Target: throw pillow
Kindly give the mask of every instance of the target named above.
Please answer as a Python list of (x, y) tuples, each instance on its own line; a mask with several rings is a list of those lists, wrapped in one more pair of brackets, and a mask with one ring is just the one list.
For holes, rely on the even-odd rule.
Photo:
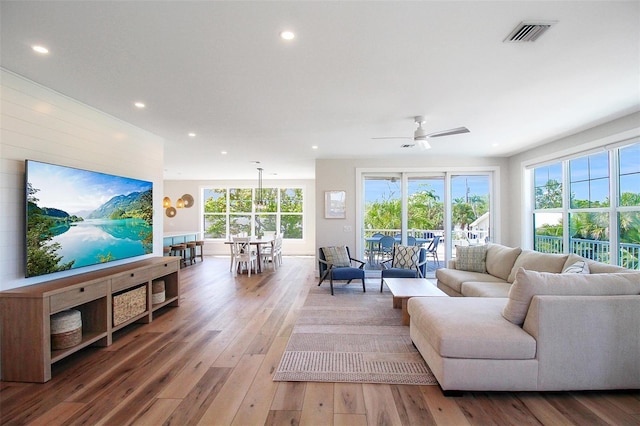
[(590, 271), (588, 265), (585, 261), (578, 261), (568, 266), (563, 269), (562, 273), (566, 274), (567, 273), (588, 274), (590, 274)]
[(479, 246), (456, 246), (456, 250), (455, 269), (475, 272), (486, 273), (486, 252), (487, 248), (484, 244)]
[(332, 246), (330, 247), (323, 247), (322, 249), (327, 263), (332, 264), (336, 267), (346, 267), (351, 266), (350, 260), (347, 251), (346, 246)]
[(593, 274), (560, 274), (544, 272), (530, 271), (520, 267), (509, 292), (509, 299), (503, 310), (502, 317), (517, 325), (523, 325), (532, 299), (535, 295), (550, 295), (567, 296), (571, 295), (582, 296), (617, 295), (636, 295), (640, 293), (640, 272), (625, 273)]
[(560, 254), (546, 253), (530, 250), (523, 250), (515, 261), (512, 269), (507, 279), (508, 282), (513, 283), (517, 271), (521, 267), (527, 270), (531, 270), (541, 272), (561, 273), (565, 265), (568, 255)]
[(396, 245), (394, 248), (394, 254), (392, 264), (392, 268), (412, 269), (416, 269), (419, 261), (420, 246), (408, 246)]

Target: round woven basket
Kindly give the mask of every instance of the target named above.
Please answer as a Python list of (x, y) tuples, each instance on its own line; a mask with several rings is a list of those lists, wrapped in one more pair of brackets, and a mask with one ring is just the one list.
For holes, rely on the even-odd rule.
[(165, 284), (164, 280), (156, 280), (152, 282), (152, 304), (156, 304), (161, 303), (165, 301)]
[(82, 321), (80, 311), (76, 310), (67, 310), (51, 315), (50, 319), (51, 325), (51, 346), (52, 350), (58, 350), (68, 348), (79, 344), (82, 340)]

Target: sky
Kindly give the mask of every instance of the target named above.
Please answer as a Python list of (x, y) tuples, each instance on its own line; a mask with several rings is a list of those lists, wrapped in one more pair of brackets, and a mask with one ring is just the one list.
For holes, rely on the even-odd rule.
[(141, 192), (152, 188), (152, 183), (144, 181), (67, 167), (32, 161), (28, 161), (28, 181), (35, 188), (40, 190), (33, 195), (39, 200), (37, 203), (39, 207), (47, 207), (60, 209), (72, 214), (83, 211), (91, 211), (117, 195), (127, 195), (133, 192)]
[[(464, 198), (466, 189), (468, 185), (470, 195), (489, 195), (489, 180), (488, 176), (475, 176), (456, 176), (452, 177), (452, 191), (453, 199), (458, 198)], [(388, 198), (390, 193), (393, 192), (395, 198), (400, 198), (400, 178), (393, 182), (389, 179), (385, 180), (366, 180), (365, 187), (365, 200), (367, 203), (373, 201)], [(433, 179), (428, 182), (428, 188), (433, 189), (441, 201), (444, 199), (444, 179)], [(428, 180), (414, 180), (409, 182), (409, 194), (416, 192), (421, 184), (424, 184)]]

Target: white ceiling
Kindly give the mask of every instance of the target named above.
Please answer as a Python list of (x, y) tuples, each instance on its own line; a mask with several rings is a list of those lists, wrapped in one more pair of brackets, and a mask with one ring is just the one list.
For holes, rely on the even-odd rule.
[[(640, 110), (640, 1), (531, 1), (297, 2), (129, 1), (83, 2), (1, 1), (0, 66), (165, 138), (165, 179), (256, 179), (256, 166), (249, 161), (260, 160), (267, 179), (313, 179), (315, 158), (371, 158), (450, 155), (505, 156)], [(427, 132), (466, 125), (472, 133), (433, 139), (431, 151), (399, 148), (403, 140), (371, 140), (372, 137), (413, 135), (415, 115), (425, 115)], [(522, 20), (554, 20), (558, 23), (534, 43), (509, 44), (502, 41)], [(36, 42), (48, 46), (50, 55), (36, 55), (29, 47)], [(278, 36), (284, 28), (296, 32), (296, 39), (287, 43)], [(132, 105), (139, 99), (148, 106), (142, 111)]]

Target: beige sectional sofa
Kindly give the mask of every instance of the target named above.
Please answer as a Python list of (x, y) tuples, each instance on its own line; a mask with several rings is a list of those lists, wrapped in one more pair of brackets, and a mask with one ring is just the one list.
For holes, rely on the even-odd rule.
[[(616, 389), (640, 389), (640, 272), (586, 260), (576, 256), (549, 255), (492, 244), (486, 248), (485, 266), (487, 273), (449, 269), (437, 270), (438, 287), (451, 296), (467, 296), (443, 298), (411, 298), (408, 303), (411, 338), (445, 391), (480, 390), (510, 391)], [(580, 273), (561, 273), (576, 264), (588, 266)]]

